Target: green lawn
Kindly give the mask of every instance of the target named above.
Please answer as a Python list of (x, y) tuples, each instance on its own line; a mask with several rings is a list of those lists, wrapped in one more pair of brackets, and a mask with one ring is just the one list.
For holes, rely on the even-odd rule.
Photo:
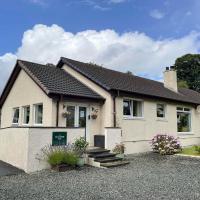
[(200, 156), (200, 154), (196, 151), (195, 150), (195, 146), (191, 146), (193, 147), (189, 147), (183, 148), (183, 149), (181, 153), (182, 154), (189, 155)]

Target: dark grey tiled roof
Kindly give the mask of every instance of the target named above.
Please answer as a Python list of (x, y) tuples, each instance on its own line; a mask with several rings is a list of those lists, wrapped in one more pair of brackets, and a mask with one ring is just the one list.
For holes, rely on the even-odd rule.
[(103, 97), (102, 97), (94, 91), (89, 88), (85, 85), (80, 82), (62, 69), (56, 68), (56, 66), (52, 66), (44, 65), (39, 64), (20, 60), (21, 61), (18, 61), (19, 65), (26, 71), (47, 94), (56, 94), (70, 96), (74, 96), (90, 98), (95, 99), (102, 99), (103, 101)]
[(179, 92), (177, 93), (165, 88), (163, 83), (128, 74), (112, 70), (96, 65), (88, 63), (84, 63), (66, 58), (61, 58), (60, 62), (58, 63), (58, 67), (60, 67), (64, 64), (66, 64), (72, 68), (79, 72), (94, 82), (98, 84), (107, 90), (117, 90), (127, 92), (140, 94), (145, 95), (152, 97), (162, 98), (175, 101), (190, 103), (196, 104), (200, 104), (200, 94), (192, 90), (186, 89), (179, 89)]

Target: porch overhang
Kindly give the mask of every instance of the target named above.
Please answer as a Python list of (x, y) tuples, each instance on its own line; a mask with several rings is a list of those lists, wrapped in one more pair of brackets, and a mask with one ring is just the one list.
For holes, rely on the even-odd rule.
[(82, 95), (84, 96), (77, 95), (79, 96), (73, 95), (66, 95), (60, 94), (50, 93), (48, 96), (53, 99), (59, 101), (73, 101), (82, 103), (85, 102), (83, 103), (88, 102), (96, 102), (102, 104), (104, 104), (105, 100), (102, 96), (102, 98), (90, 97), (86, 96)]

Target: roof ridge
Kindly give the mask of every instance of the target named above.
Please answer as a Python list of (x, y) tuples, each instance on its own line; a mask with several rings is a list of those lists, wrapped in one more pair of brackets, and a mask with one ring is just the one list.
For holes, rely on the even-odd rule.
[(162, 84), (163, 86), (163, 83), (159, 81), (143, 77), (133, 74), (131, 75), (126, 72), (119, 71), (105, 67), (102, 66), (95, 63), (93, 64), (94, 63), (90, 63), (79, 61), (72, 59), (64, 57), (61, 57), (61, 59), (66, 59), (70, 61), (70, 60), (73, 61), (78, 62), (84, 64), (91, 65), (91, 67), (101, 68), (107, 70), (117, 73), (123, 74), (124, 75), (129, 77), (133, 76), (131, 77), (136, 78), (134, 77), (144, 79), (146, 80), (155, 82), (159, 84)]
[[(69, 60), (77, 62), (84, 64), (90, 65), (94, 67), (101, 68), (105, 69), (106, 70), (112, 71), (118, 73), (126, 75), (129, 75), (130, 77), (130, 75), (125, 72), (118, 71), (113, 69), (108, 68), (95, 63), (89, 62), (90, 63), (86, 62), (85, 62), (74, 60), (69, 58), (63, 57), (60, 58), (62, 59), (63, 58)], [(134, 74), (132, 76), (136, 76)]]
[(45, 66), (48, 66), (46, 64), (42, 64), (37, 62), (29, 61), (27, 60), (17, 59), (17, 63), (18, 61), (21, 62), (25, 62), (29, 63), (34, 64)]

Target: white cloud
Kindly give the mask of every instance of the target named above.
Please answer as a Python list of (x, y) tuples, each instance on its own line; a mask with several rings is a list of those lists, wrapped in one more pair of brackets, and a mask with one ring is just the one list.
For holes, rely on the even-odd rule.
[(128, 0), (110, 0), (109, 3), (123, 3), (127, 1)]
[(8, 77), (10, 74), (13, 68), (13, 67), (15, 64), (17, 58), (16, 55), (9, 53), (6, 54), (2, 56), (0, 56), (0, 95), (3, 88), (7, 81)]
[(166, 14), (156, 9), (151, 11), (150, 12), (150, 16), (153, 18), (158, 19), (162, 19), (165, 15)]
[(186, 14), (186, 16), (191, 16), (192, 14), (192, 12), (191, 11), (187, 11)]
[(107, 67), (122, 71), (131, 71), (135, 74), (144, 74), (148, 77), (152, 77), (160, 79), (162, 76), (162, 72), (166, 66), (172, 65), (177, 57), (181, 56), (187, 53), (198, 53), (200, 46), (199, 40), (200, 34), (195, 32), (190, 33), (184, 37), (176, 39), (155, 40), (143, 33), (135, 32), (130, 32), (122, 34), (119, 34), (113, 30), (103, 30), (98, 32), (94, 30), (88, 30), (74, 34), (66, 31), (57, 25), (48, 26), (44, 25), (36, 25), (31, 29), (26, 31), (23, 36), (22, 43), (15, 54), (6, 54), (0, 57), (0, 89), (5, 82), (13, 67), (16, 57), (27, 60), (43, 63), (57, 63), (60, 57), (62, 56), (86, 62), (94, 62), (98, 64), (102, 64)]
[(103, 1), (89, 0), (79, 0), (77, 1), (70, 2), (73, 4), (78, 4), (80, 3), (91, 7), (97, 10), (104, 11), (110, 10), (110, 8), (106, 6), (103, 4), (102, 5)]
[(111, 4), (118, 4), (127, 2), (130, 0), (80, 0), (74, 1), (75, 0), (71, 1), (67, 4), (70, 5), (76, 4), (81, 4), (89, 6), (97, 10), (104, 11), (112, 10), (110, 9), (112, 8)]
[(47, 4), (46, 0), (30, 0), (31, 3), (42, 6), (48, 5)]

